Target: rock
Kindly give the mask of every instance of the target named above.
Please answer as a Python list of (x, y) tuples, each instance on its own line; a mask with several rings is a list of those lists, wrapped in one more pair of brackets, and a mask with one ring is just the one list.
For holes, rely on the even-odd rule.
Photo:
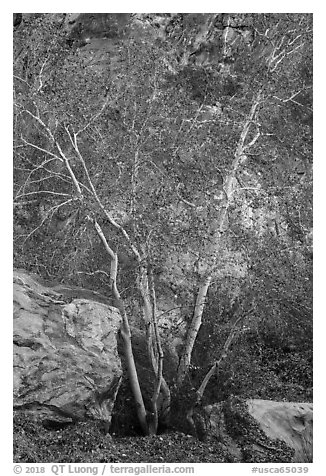
[(110, 424), (112, 411), (122, 374), (122, 368), (117, 346), (117, 335), (121, 322), (120, 315), (116, 309), (101, 302), (87, 300), (81, 296), (77, 299), (68, 298), (41, 283), (33, 276), (23, 271), (15, 271), (14, 276), (14, 409), (32, 413), (37, 421), (67, 422), (90, 419), (105, 421), (106, 427)]
[(13, 13), (13, 24), (14, 28), (16, 28), (21, 24), (23, 17), (22, 13)]
[(280, 438), (296, 451), (295, 452), (292, 462), (299, 463), (308, 462), (312, 462), (313, 421), (313, 403), (279, 402), (255, 399), (247, 401), (249, 412), (257, 421), (263, 430), (269, 438), (274, 439)]
[[(227, 401), (211, 405), (205, 407), (202, 425), (198, 425), (198, 416), (202, 416), (203, 412), (197, 411), (197, 421), (194, 417), (197, 435), (201, 429), (205, 434), (205, 438), (210, 437), (216, 438), (227, 446), (229, 451), (238, 461), (247, 462), (290, 462), (295, 463), (312, 462), (312, 433), (313, 407), (312, 403), (280, 402), (260, 399), (244, 400), (238, 399), (231, 396)], [(293, 454), (292, 458), (287, 455)]]

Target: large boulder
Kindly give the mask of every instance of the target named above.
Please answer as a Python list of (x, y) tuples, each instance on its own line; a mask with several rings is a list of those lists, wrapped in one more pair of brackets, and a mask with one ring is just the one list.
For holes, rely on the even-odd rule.
[(305, 462), (312, 462), (313, 420), (313, 403), (280, 402), (265, 400), (254, 399), (247, 401), (248, 411), (255, 419), (269, 438), (282, 440), (295, 450), (292, 462), (300, 463)]
[(263, 400), (258, 399), (244, 400), (231, 396), (227, 401), (205, 407), (201, 410), (199, 409), (192, 415), (197, 434), (216, 438), (224, 442), (237, 461), (248, 462), (291, 462), (295, 463), (312, 462), (313, 418), (313, 403), (303, 403)]
[(104, 421), (108, 428), (110, 422), (115, 398), (121, 382), (122, 368), (117, 346), (117, 334), (121, 324), (121, 320), (117, 309), (101, 302), (82, 298), (74, 299), (59, 293), (48, 287), (24, 271), (14, 271), (14, 409), (29, 412), (39, 421), (68, 422), (91, 419)]

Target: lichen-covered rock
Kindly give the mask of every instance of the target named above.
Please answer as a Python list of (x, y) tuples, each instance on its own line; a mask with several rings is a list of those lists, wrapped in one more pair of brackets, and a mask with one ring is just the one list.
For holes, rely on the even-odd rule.
[(101, 420), (110, 425), (112, 411), (122, 374), (121, 363), (117, 348), (117, 335), (121, 322), (119, 314), (115, 308), (102, 303), (81, 298), (72, 300), (39, 282), (27, 272), (15, 271), (14, 279), (14, 409), (32, 412), (36, 420), (69, 421), (92, 419)]
[(265, 400), (254, 399), (247, 401), (248, 411), (255, 419), (269, 438), (282, 440), (295, 450), (294, 456), (292, 462), (302, 463), (303, 462), (312, 462), (313, 421), (313, 403), (280, 402)]

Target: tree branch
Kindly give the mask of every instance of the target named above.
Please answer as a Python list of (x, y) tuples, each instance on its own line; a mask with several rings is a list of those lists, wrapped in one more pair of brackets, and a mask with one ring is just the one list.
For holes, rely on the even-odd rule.
[(53, 159), (59, 160), (59, 161), (63, 162), (63, 159), (61, 158), (57, 155), (53, 153), (48, 150), (29, 142), (21, 136), (21, 139), (24, 143), (26, 145), (36, 149), (37, 150), (53, 157)]
[(25, 242), (39, 229), (40, 229), (47, 219), (48, 219), (53, 216), (54, 212), (56, 211), (63, 206), (74, 200), (72, 198), (62, 203), (51, 208), (47, 211), (45, 216), (42, 220), (40, 224), (30, 233), (26, 236), (24, 242)]
[(57, 192), (52, 191), (48, 190), (41, 190), (39, 191), (23, 193), (19, 195), (16, 195), (15, 199), (19, 199), (19, 198), (28, 196), (33, 195), (43, 194), (45, 194), (43, 193), (52, 195), (57, 196), (71, 197), (71, 195), (69, 194)]
[(42, 90), (43, 86), (42, 76), (44, 68), (48, 60), (48, 58), (46, 58), (41, 67), (39, 74), (39, 86), (36, 92), (34, 93), (36, 94), (40, 92)]
[(198, 404), (201, 400), (208, 383), (211, 378), (218, 370), (220, 366), (223, 361), (227, 356), (230, 347), (238, 331), (238, 325), (244, 316), (242, 315), (237, 318), (237, 319), (233, 325), (223, 347), (220, 358), (216, 361), (214, 363), (204, 378), (201, 384), (196, 393), (197, 395), (197, 402)]
[(86, 130), (96, 119), (98, 119), (103, 112), (106, 106), (108, 105), (109, 101), (109, 96), (106, 96), (105, 100), (102, 105), (99, 111), (91, 117), (87, 124), (81, 129), (75, 133), (76, 137)]
[(77, 137), (75, 133), (73, 139), (68, 129), (66, 128), (68, 134), (73, 145), (75, 151), (82, 165), (86, 175), (92, 194), (103, 213), (108, 220), (110, 224), (120, 231), (126, 240), (138, 262), (142, 260), (139, 252), (136, 247), (133, 243), (129, 235), (126, 230), (113, 219), (100, 199), (94, 186), (84, 159), (78, 147)]

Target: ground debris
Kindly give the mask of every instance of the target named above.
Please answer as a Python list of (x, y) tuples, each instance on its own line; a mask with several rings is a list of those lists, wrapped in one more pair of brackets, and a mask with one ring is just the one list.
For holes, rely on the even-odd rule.
[(14, 461), (28, 463), (45, 462), (59, 463), (76, 462), (91, 463), (107, 462), (118, 463), (199, 463), (232, 462), (227, 451), (219, 442), (206, 444), (189, 435), (179, 432), (169, 432), (155, 436), (143, 437), (139, 436), (127, 437), (107, 437), (98, 424), (91, 422), (85, 422), (73, 424), (58, 430), (48, 430), (29, 420), (23, 415), (14, 417)]

